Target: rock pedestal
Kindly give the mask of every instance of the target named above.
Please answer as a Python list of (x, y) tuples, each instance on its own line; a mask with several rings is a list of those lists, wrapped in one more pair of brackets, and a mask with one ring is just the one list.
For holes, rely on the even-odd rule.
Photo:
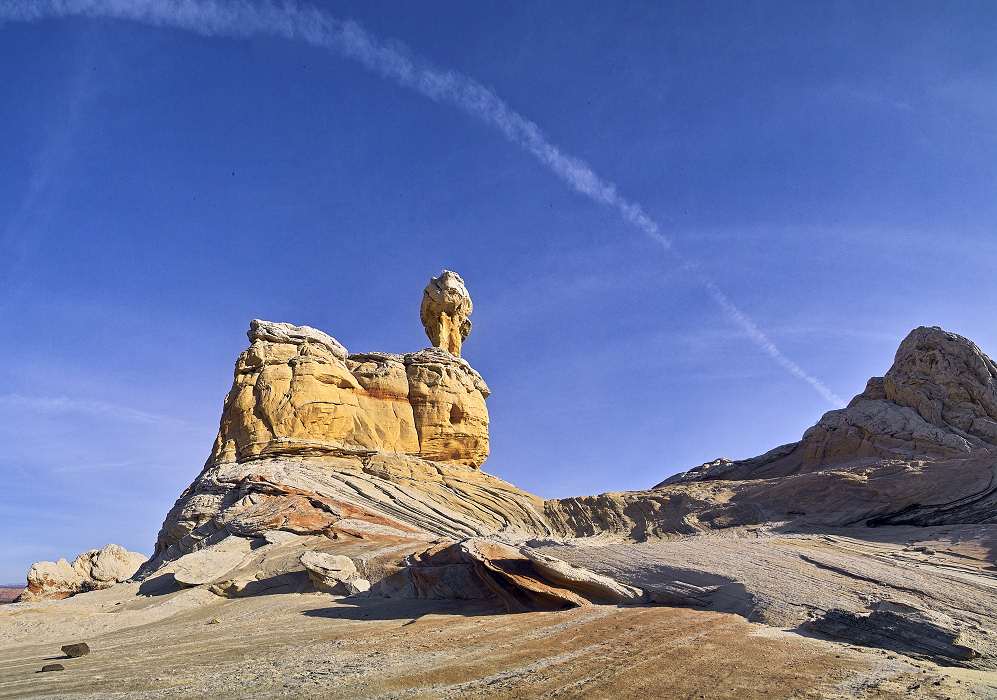
[(466, 361), (438, 348), (403, 355), (377, 352), (349, 355), (343, 346), (328, 335), (305, 326), (254, 320), (248, 332), (250, 346), (237, 359), (233, 384), (225, 402), (219, 433), (209, 461), (213, 463), (242, 461), (263, 455), (364, 453), (369, 452), (401, 453), (435, 461), (478, 467), (488, 456), (488, 414), (484, 403), (490, 389), (481, 377)]

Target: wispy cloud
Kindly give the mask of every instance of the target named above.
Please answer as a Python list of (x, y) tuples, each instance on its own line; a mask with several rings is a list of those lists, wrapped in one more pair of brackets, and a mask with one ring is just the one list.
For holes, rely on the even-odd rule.
[(772, 340), (751, 319), (732, 303), (725, 293), (710, 280), (704, 277), (700, 279), (709, 294), (731, 319), (745, 332), (755, 345), (791, 375), (805, 382), (829, 403), (836, 406), (843, 406), (846, 402), (815, 376), (810, 375), (800, 366), (781, 352)]
[(0, 394), (0, 409), (10, 409), (51, 415), (64, 414), (81, 414), (113, 419), (125, 422), (131, 422), (152, 425), (166, 425), (181, 426), (185, 425), (184, 421), (176, 418), (148, 412), (98, 400), (74, 398), (62, 396), (27, 396), (16, 393)]
[[(27, 178), (25, 191), (18, 206), (13, 208), (0, 235), (0, 291), (7, 293), (0, 297), (0, 309), (11, 303), (24, 283), (22, 272), (39, 238), (38, 232), (46, 226), (66, 184), (58, 177), (64, 170), (72, 152), (72, 143), (79, 129), (82, 114), (93, 93), (93, 81), (86, 53), (79, 59), (77, 68), (71, 78), (65, 101), (58, 106), (58, 119), (48, 132), (43, 145), (34, 158), (31, 175)], [(7, 9), (0, 4), (0, 16)]]
[[(626, 223), (639, 230), (664, 250), (672, 251), (672, 242), (640, 204), (621, 195), (614, 183), (597, 175), (588, 163), (561, 150), (549, 140), (537, 124), (515, 111), (490, 88), (459, 72), (434, 66), (399, 43), (381, 40), (352, 21), (338, 19), (319, 9), (291, 2), (276, 4), (270, 1), (164, 0), (8, 0), (0, 3), (0, 21), (31, 21), (70, 16), (98, 17), (131, 20), (151, 25), (179, 28), (207, 36), (247, 37), (254, 35), (272, 35), (320, 47), (356, 61), (369, 70), (434, 101), (449, 104), (499, 131), (508, 141), (524, 149), (567, 185), (595, 202), (614, 209)], [(785, 370), (807, 383), (829, 402), (840, 406), (843, 402), (818, 379), (787, 357), (745, 312), (736, 306), (711, 278), (699, 272), (696, 276), (711, 298), (734, 324), (742, 328), (753, 343)], [(697, 268), (692, 262), (678, 255), (679, 262), (689, 269)]]

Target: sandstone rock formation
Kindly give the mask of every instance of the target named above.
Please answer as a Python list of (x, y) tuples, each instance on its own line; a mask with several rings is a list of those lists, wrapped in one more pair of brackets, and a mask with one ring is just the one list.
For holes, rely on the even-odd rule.
[(420, 312), (420, 316), (426, 332), (433, 346), (447, 351), (455, 356), (460, 356), (462, 345), (471, 331), (471, 323), (469, 317), (474, 307), (464, 281), (457, 273), (444, 269), (439, 277), (431, 278), (424, 291)]
[[(142, 557), (113, 546), (33, 567), (22, 600), (69, 596), (133, 577), (125, 587), (0, 613), (0, 641), (18, 634), (22, 646), (51, 631), (48, 605), (95, 612), (84, 621), (88, 631), (59, 639), (103, 638), (127, 617), (134, 628), (177, 616), (172, 637), (189, 633), (200, 606), (215, 639), (247, 618), (293, 608), (293, 620), (351, 625), (345, 637), (367, 634), (371, 609), (398, 634), (419, 622), (420, 606), (438, 600), (447, 612), (483, 612), (488, 630), (516, 624), (491, 615), (498, 610), (526, 613), (581, 607), (587, 620), (621, 620), (641, 641), (650, 636), (641, 625), (657, 614), (649, 605), (692, 606), (832, 639), (986, 671), (997, 671), (997, 593), (993, 572), (997, 533), (997, 366), (969, 340), (936, 328), (916, 328), (901, 345), (892, 367), (841, 410), (828, 412), (797, 442), (748, 460), (718, 459), (671, 478), (650, 490), (544, 501), (478, 469), (488, 455), (487, 384), (459, 354), (470, 327), (471, 302), (460, 276), (446, 271), (426, 288), (421, 316), (435, 347), (407, 354), (351, 353), (330, 335), (310, 327), (254, 320), (248, 332), (250, 346), (239, 356), (213, 448), (203, 469), (170, 510), (159, 534), (154, 557), (135, 573)], [(598, 649), (598, 676), (617, 654), (599, 638), (585, 646)], [(312, 627), (297, 627), (297, 639), (316, 639)], [(521, 640), (505, 642), (518, 665)], [(570, 639), (588, 634), (577, 627), (564, 632)], [(661, 658), (656, 638), (649, 663)], [(593, 603), (628, 608), (591, 610)]]
[(71, 564), (63, 558), (56, 562), (44, 561), (33, 564), (27, 575), (27, 586), (18, 598), (20, 602), (50, 599), (63, 599), (81, 592), (104, 589), (131, 578), (146, 560), (145, 555), (128, 551), (116, 544), (109, 544), (102, 548), (89, 550), (79, 555)]
[(961, 458), (994, 454), (997, 449), (997, 365), (969, 340), (936, 327), (918, 327), (900, 345), (893, 365), (883, 377), (871, 377), (864, 391), (853, 399), (846, 408), (828, 412), (796, 443), (779, 447), (761, 456), (742, 461), (718, 460), (675, 476), (657, 486), (707, 479), (728, 479), (771, 478), (819, 470), (843, 464), (871, 463), (883, 459)]
[(393, 566), (381, 566), (370, 594), (394, 598), (447, 599), (489, 601), (512, 613), (534, 610), (552, 610), (595, 604), (644, 603), (643, 590), (620, 583), (609, 577), (593, 573), (527, 547), (517, 547), (490, 539), (469, 538), (461, 541), (440, 540), (421, 550), (415, 551)]
[(480, 466), (488, 455), (488, 417), (485, 401), (490, 391), (482, 378), (467, 362), (448, 353), (431, 349), (409, 354), (370, 353), (349, 355), (340, 342), (310, 327), (253, 320), (248, 331), (250, 346), (237, 360), (233, 385), (226, 399), (218, 436), (208, 463), (241, 461), (260, 456), (300, 454), (308, 455), (380, 452), (406, 454), (446, 463)]
[(352, 595), (370, 590), (370, 582), (360, 577), (353, 560), (345, 556), (311, 551), (307, 551), (299, 558), (299, 562), (304, 566), (313, 585), (319, 591), (342, 595)]
[[(254, 320), (248, 332), (250, 347), (237, 359), (233, 384), (225, 403), (216, 441), (204, 469), (166, 517), (148, 571), (232, 535), (254, 538), (268, 532), (362, 536), (444, 535), (457, 538), (501, 533), (515, 538), (549, 534), (543, 514), (543, 501), (477, 469), (488, 455), (487, 384), (469, 364), (449, 350), (433, 348), (403, 355), (384, 353), (351, 354), (333, 337), (310, 327)], [(470, 301), (457, 274), (446, 272), (434, 282), (433, 292), (423, 310), (437, 308), (439, 328), (469, 328)]]
[(997, 366), (969, 340), (936, 327), (914, 329), (900, 345), (894, 364), (883, 378), (872, 378), (865, 389), (843, 409), (827, 412), (797, 443), (781, 446), (755, 458), (735, 461), (719, 459), (671, 477), (649, 491), (547, 501), (546, 514), (553, 530), (571, 536), (613, 532), (637, 539), (674, 534), (690, 534), (710, 529), (788, 521), (799, 525), (997, 523), (997, 438), (990, 437), (997, 410)]

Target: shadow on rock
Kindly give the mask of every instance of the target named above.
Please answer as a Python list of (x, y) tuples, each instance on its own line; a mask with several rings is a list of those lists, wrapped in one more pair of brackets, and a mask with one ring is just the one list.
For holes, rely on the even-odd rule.
[(167, 573), (144, 581), (139, 585), (138, 595), (149, 597), (160, 596), (176, 592), (183, 588), (175, 579), (172, 573)]
[(341, 599), (336, 606), (308, 610), (301, 613), (307, 617), (349, 620), (405, 620), (410, 623), (425, 615), (450, 615), (470, 617), (506, 614), (500, 606), (487, 603), (463, 601), (433, 601), (404, 599), (385, 599), (365, 597), (359, 597), (352, 599)]

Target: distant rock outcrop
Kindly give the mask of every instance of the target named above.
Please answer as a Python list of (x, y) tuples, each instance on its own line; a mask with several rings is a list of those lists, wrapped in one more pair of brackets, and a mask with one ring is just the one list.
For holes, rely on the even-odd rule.
[(109, 544), (102, 548), (89, 550), (79, 555), (71, 564), (62, 558), (56, 562), (46, 561), (38, 562), (32, 565), (27, 575), (27, 586), (18, 598), (19, 602), (53, 599), (63, 599), (82, 592), (104, 589), (131, 578), (146, 560), (145, 555), (127, 550), (117, 544)]
[(969, 340), (936, 327), (918, 327), (900, 345), (893, 365), (884, 377), (871, 377), (864, 391), (853, 399), (846, 408), (828, 412), (804, 434), (800, 442), (782, 446), (758, 457), (742, 461), (718, 460), (667, 479), (655, 488), (670, 484), (713, 479), (747, 479), (770, 478), (822, 470), (830, 467), (887, 459), (961, 458), (997, 452), (997, 365)]
[(853, 525), (979, 523), (997, 522), (997, 365), (970, 340), (936, 327), (920, 327), (911, 332), (900, 346), (893, 365), (884, 377), (870, 379), (865, 390), (842, 409), (829, 411), (795, 443), (778, 447), (760, 456), (744, 460), (718, 459), (664, 480), (652, 490), (548, 501), (545, 511), (554, 530), (570, 535), (590, 535), (611, 532), (638, 539), (744, 525), (792, 521), (800, 524)]

